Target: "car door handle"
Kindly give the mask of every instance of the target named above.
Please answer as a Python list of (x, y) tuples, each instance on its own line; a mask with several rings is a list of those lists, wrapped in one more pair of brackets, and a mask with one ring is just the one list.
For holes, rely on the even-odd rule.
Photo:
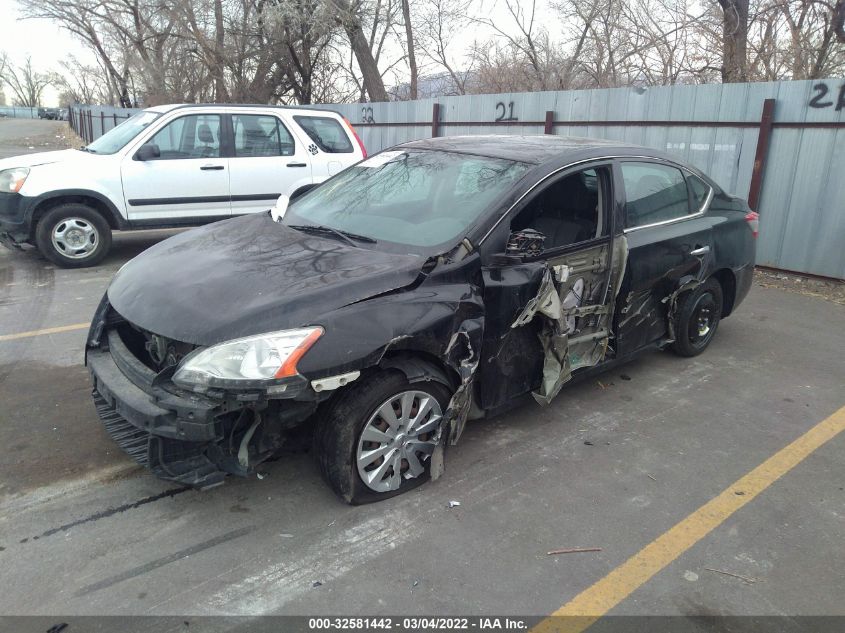
[(287, 163), (287, 167), (307, 167), (307, 163), (297, 162), (289, 162), (291, 163)]
[(222, 170), (224, 169), (224, 165), (204, 165), (200, 167), (200, 169), (205, 171), (218, 170)]
[(704, 246), (695, 248), (694, 250), (690, 251), (690, 255), (697, 256), (705, 255), (710, 252), (710, 248), (709, 244)]

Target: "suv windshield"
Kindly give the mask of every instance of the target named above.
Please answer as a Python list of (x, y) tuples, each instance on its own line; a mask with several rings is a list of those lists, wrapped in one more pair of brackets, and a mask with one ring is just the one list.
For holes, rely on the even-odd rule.
[(466, 234), (467, 230), (500, 194), (525, 173), (530, 165), (503, 159), (438, 151), (420, 150), (385, 151), (352, 167), (291, 203), (283, 221), (286, 225), (317, 225), (391, 244), (400, 251), (423, 254), (449, 244)]
[(161, 115), (158, 113), (148, 111), (144, 111), (134, 115), (86, 146), (85, 150), (98, 154), (113, 154), (121, 149)]

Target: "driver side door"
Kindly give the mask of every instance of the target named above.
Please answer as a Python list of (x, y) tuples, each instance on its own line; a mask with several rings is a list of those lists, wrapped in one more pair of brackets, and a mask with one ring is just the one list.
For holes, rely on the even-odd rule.
[(129, 153), (123, 160), (121, 168), (125, 202), (130, 221), (139, 222), (167, 219), (186, 219), (187, 223), (207, 218), (228, 217), (231, 213), (229, 173), (229, 161), (224, 150), (225, 143), (220, 139), (225, 138), (222, 115), (213, 113), (202, 113), (179, 116), (151, 133), (144, 143), (157, 146), (160, 156), (149, 160), (137, 160), (137, 152)]
[[(615, 239), (611, 212), (615, 203), (611, 163), (599, 163), (550, 177), (511, 211), (498, 246), (502, 253), (489, 258), (482, 270), (484, 285), (485, 329), (481, 363), (481, 406), (485, 409), (495, 409), (530, 391), (540, 404), (548, 404), (575, 370), (597, 365), (604, 359), (610, 342), (613, 302), (625, 264), (624, 238)], [(528, 238), (539, 239), (536, 233), (542, 234), (544, 247), (538, 252), (517, 252)]]

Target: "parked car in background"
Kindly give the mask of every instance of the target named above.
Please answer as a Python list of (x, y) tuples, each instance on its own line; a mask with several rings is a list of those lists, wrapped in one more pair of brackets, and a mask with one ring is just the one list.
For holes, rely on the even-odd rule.
[(0, 160), (0, 239), (7, 247), (31, 242), (46, 258), (64, 267), (87, 267), (101, 261), (111, 246), (111, 231), (198, 225), (234, 216), (267, 210), (282, 193), (293, 198), (367, 156), (365, 150), (351, 125), (339, 114), (325, 110), (263, 106), (211, 105), (170, 105), (153, 107), (136, 114), (82, 149), (39, 153)]
[(441, 470), (444, 445), (457, 442), (468, 419), (496, 414), (529, 395), (547, 405), (572, 378), (603, 370), (644, 350), (669, 347), (682, 356), (696, 356), (708, 347), (721, 320), (733, 312), (751, 288), (758, 214), (697, 170), (650, 148), (564, 137), (441, 137), (406, 143), (365, 160), (286, 205), (284, 198), (272, 212), (231, 220), (177, 235), (148, 249), (119, 270), (97, 310), (87, 339), (86, 362), (94, 381), (93, 397), (106, 429), (126, 452), (162, 478), (202, 487), (220, 484), (227, 473), (246, 475), (277, 452), (294, 428), (311, 431), (324, 478), (350, 504), (379, 500), (413, 488)]

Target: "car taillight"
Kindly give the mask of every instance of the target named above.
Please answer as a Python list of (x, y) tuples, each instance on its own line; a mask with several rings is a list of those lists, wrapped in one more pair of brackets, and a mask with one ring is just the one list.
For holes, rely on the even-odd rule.
[(368, 155), (365, 147), (363, 143), (358, 135), (356, 131), (348, 119), (344, 118), (344, 122), (354, 137), (363, 154), (363, 158), (366, 159)]
[(749, 223), (749, 227), (751, 228), (753, 236), (756, 238), (759, 233), (759, 214), (753, 211), (749, 211), (745, 216), (745, 220)]

